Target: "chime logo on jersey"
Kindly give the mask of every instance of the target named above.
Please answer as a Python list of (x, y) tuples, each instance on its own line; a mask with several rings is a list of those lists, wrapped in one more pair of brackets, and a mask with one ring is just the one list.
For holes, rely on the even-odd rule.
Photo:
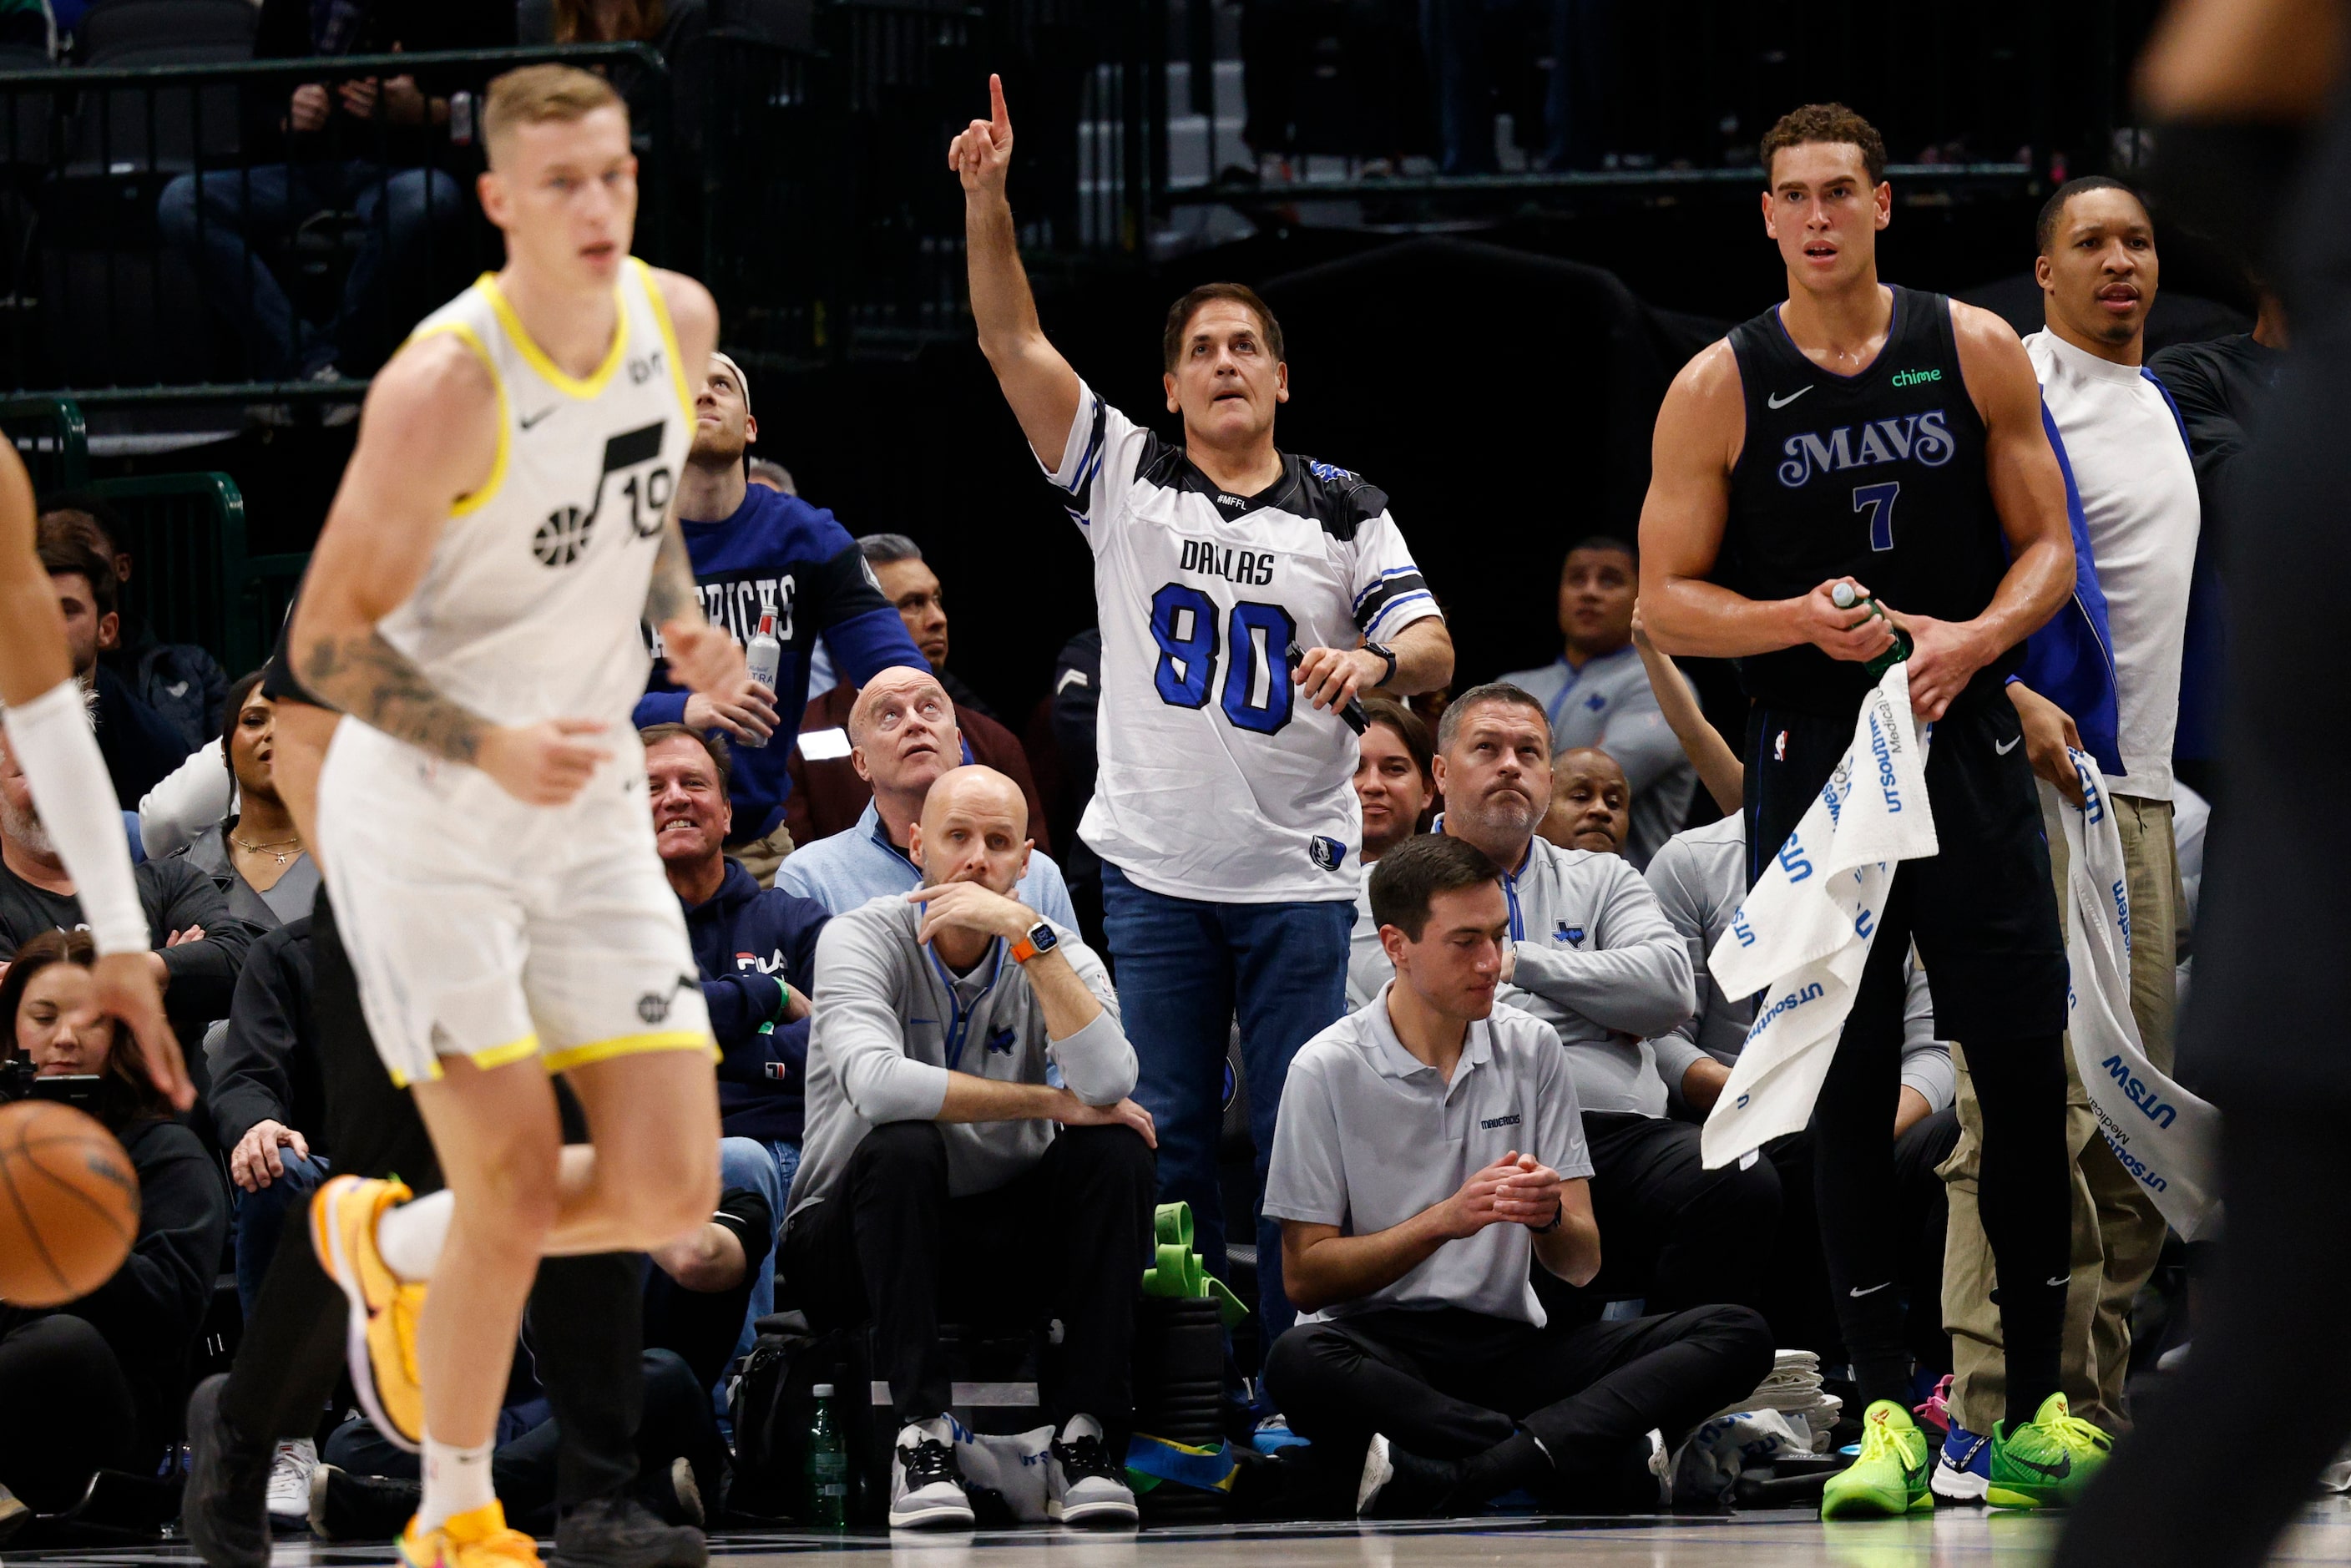
[[(666, 423), (658, 422), (611, 437), (607, 441), (590, 507), (584, 515), (576, 505), (554, 508), (533, 535), (533, 555), (544, 566), (556, 569), (571, 565), (590, 548), (608, 490), (607, 480), (614, 474), (634, 469), (659, 457)], [(628, 501), (632, 533), (639, 538), (651, 538), (661, 531), (674, 486), (672, 472), (664, 465), (642, 475), (632, 474), (615, 493)]]
[(1816, 474), (1914, 459), (1929, 467), (1943, 465), (1955, 454), (1955, 444), (1947, 427), (1945, 411), (1938, 408), (1917, 414), (1840, 427), (1824, 434), (1807, 432), (1787, 437), (1781, 447), (1785, 460), (1776, 470), (1781, 483), (1791, 488), (1802, 486)]
[(1310, 857), (1314, 864), (1325, 872), (1336, 872), (1343, 862), (1347, 847), (1334, 837), (1316, 836), (1310, 841), (1309, 850)]

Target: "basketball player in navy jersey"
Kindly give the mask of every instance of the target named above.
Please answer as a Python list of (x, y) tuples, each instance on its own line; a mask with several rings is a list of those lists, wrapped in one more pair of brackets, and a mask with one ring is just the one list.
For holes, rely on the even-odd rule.
[(1811, 105), (1786, 115), (1764, 139), (1763, 221), (1788, 269), (1788, 298), (1697, 356), (1676, 378), (1660, 410), (1642, 528), (1642, 614), (1666, 653), (1737, 658), (1751, 704), (1745, 790), (1750, 878), (1795, 827), (1850, 744), (1873, 659), (1893, 645), (1893, 629), (1865, 606), (1840, 611), (1831, 594), (1841, 581), (1873, 595), (1915, 642), (1907, 673), (1917, 717), (1935, 725), (1926, 779), (1942, 853), (1901, 868), (1816, 1109), (1818, 1207), (1841, 1323), (1866, 1407), (1862, 1459), (1830, 1483), (1823, 1512), (1844, 1518), (1929, 1506), (1928, 1445), (1907, 1416), (1891, 1144), (1902, 1033), (1904, 956), (1914, 936), (1933, 988), (1939, 1033), (1962, 1041), (1983, 1105), (1983, 1222), (1996, 1259), (2008, 1367), (2007, 1419), (1995, 1428), (1991, 1501), (2016, 1506), (2063, 1505), (2105, 1457), (2105, 1436), (2069, 1414), (2059, 1386), (2059, 1336), (2069, 1270), (2063, 1046), (2068, 977), (2033, 780), (2004, 685), (2024, 642), (2071, 593), (2074, 567), (2062, 474), (2043, 428), (2034, 369), (2013, 331), (1990, 312), (1878, 281), (1874, 238), (1891, 218), (1881, 138), (1843, 105)]

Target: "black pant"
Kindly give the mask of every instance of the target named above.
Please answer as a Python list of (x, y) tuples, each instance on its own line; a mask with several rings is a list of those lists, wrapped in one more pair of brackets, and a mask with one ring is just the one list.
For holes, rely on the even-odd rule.
[[(566, 1507), (628, 1487), (636, 1475), (634, 1437), (643, 1404), (638, 1260), (633, 1254), (544, 1260), (527, 1311), (538, 1374), (563, 1433), (561, 1500)], [(388, 1077), (360, 1010), (356, 981), (322, 886), (313, 910), (314, 1022), (327, 1118), (324, 1141), (338, 1174), (399, 1177), (421, 1195), (442, 1186), (437, 1158), (412, 1098)], [(311, 1436), (343, 1367), (348, 1308), (340, 1291), (322, 1270), (304, 1233), (277, 1248), (245, 1329), (221, 1406), (232, 1427), (256, 1440)]]
[[(1948, 1208), (1946, 1187), (1936, 1170), (1956, 1145), (1959, 1130), (1955, 1107), (1948, 1107), (1919, 1120), (1894, 1141), (1900, 1270), (1894, 1293), (1903, 1297), (1905, 1348), (1919, 1367), (1938, 1376), (1950, 1370), (1950, 1339), (1942, 1327), (1941, 1284)], [(1781, 1171), (1785, 1204), (1770, 1263), (1762, 1309), (1778, 1344), (1815, 1347), (1831, 1365), (1846, 1360), (1828, 1278), (1815, 1202), (1813, 1136), (1809, 1129), (1771, 1142), (1767, 1153)]]
[[(684, 1359), (670, 1351), (647, 1351), (643, 1356), (644, 1411), (634, 1439), (639, 1469), (659, 1498), (674, 1459), (684, 1457), (693, 1468), (704, 1498), (716, 1498), (725, 1457), (708, 1391)], [(497, 1446), (493, 1454), (493, 1483), (511, 1525), (530, 1534), (550, 1533), (559, 1511), (562, 1442), (559, 1419), (547, 1419)], [(354, 1419), (334, 1432), (322, 1450), (322, 1459), (358, 1475), (416, 1481), (421, 1474), (419, 1458), (396, 1448), (363, 1419)]]
[(1740, 1306), (1709, 1306), (1665, 1316), (1543, 1328), (1457, 1309), (1372, 1311), (1294, 1328), (1275, 1343), (1266, 1363), (1267, 1385), (1296, 1432), (1351, 1460), (1374, 1431), (1428, 1458), (1463, 1458), (1505, 1441), (1521, 1426), (1538, 1440), (1565, 1483), (1620, 1469), (1628, 1447), (1655, 1427), (1673, 1444), (1704, 1418), (1752, 1393), (1774, 1364), (1771, 1333), (1759, 1314)]
[(120, 1362), (98, 1330), (82, 1318), (57, 1312), (23, 1322), (0, 1337), (0, 1482), (37, 1512), (57, 1511), (78, 1500), (96, 1469), (133, 1468), (139, 1448), (137, 1406)]
[[(1907, 951), (1914, 935), (1935, 996), (1938, 1034), (1963, 1041), (1982, 1113), (1980, 1216), (1995, 1258), (2009, 1372), (2008, 1419), (2021, 1422), (2059, 1385), (2059, 1346), (2070, 1260), (2063, 1044), (2068, 978), (2036, 789), (2021, 747), (2022, 727), (1996, 681), (1982, 680), (1956, 700), (1934, 731), (1925, 775), (1940, 853), (1900, 866), (1878, 917), (1868, 961), (1813, 1113), (1815, 1194), (1830, 1282), (1863, 1401), (1906, 1398), (1909, 1374), (1900, 1296), (1901, 1232), (1890, 1130), (1898, 1103)], [(1850, 744), (1855, 722), (1758, 706), (1750, 710), (1746, 802), (1750, 881), (1784, 845)]]
[(1781, 1179), (1768, 1155), (1743, 1170), (1735, 1164), (1709, 1171), (1703, 1166), (1698, 1128), (1667, 1118), (1587, 1111), (1583, 1119), (1594, 1173), (1590, 1182), (1593, 1208), (1604, 1240), (1602, 1273), (1579, 1293), (1538, 1267), (1533, 1275), (1547, 1312), (1576, 1322), (1593, 1320), (1606, 1300), (1640, 1297), (1654, 1313), (1670, 1314), (1693, 1307), (1725, 1303), (1759, 1307), (1782, 1207)]
[(1057, 1428), (1072, 1415), (1090, 1414), (1123, 1446), (1132, 1410), (1131, 1367), (1135, 1303), (1150, 1249), (1156, 1177), (1152, 1152), (1137, 1133), (1121, 1126), (1063, 1128), (1035, 1167), (1003, 1188), (950, 1198), (946, 1148), (936, 1123), (910, 1121), (875, 1126), (860, 1145), (836, 1193), (792, 1219), (783, 1242), (786, 1270), (814, 1325), (827, 1331), (872, 1322), (877, 1372), (887, 1372), (897, 1425), (919, 1422), (947, 1412), (951, 1374), (936, 1332), (941, 1322), (1033, 1323), (1042, 1315), (1062, 1320), (1063, 1343), (1044, 1363), (1040, 1403)]

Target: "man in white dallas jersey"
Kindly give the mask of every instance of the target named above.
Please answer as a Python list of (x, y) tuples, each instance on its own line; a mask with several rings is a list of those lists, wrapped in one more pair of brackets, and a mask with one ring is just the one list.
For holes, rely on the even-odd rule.
[(990, 78), (992, 119), (972, 121), (948, 152), (965, 190), (970, 289), (979, 341), (1030, 444), (1092, 550), (1103, 647), (1098, 785), (1079, 831), (1103, 860), (1106, 930), (1140, 1079), (1135, 1096), (1157, 1121), (1161, 1197), (1190, 1203), (1208, 1268), (1226, 1267), (1216, 1157), (1228, 1029), (1238, 1010), (1251, 1105), (1261, 1327), (1269, 1343), (1292, 1319), (1280, 1283), (1280, 1228), (1259, 1214), (1287, 1064), (1303, 1043), (1344, 1014), (1346, 961), (1359, 871), (1360, 809), (1351, 781), (1359, 749), (1338, 713), (1364, 688), (1411, 695), (1448, 680), (1453, 653), (1444, 624), (1378, 489), (1350, 472), (1279, 452), (1272, 442), (1276, 407), (1289, 396), (1279, 325), (1253, 292), (1230, 283), (1194, 289), (1170, 311), (1162, 347), (1165, 406), (1184, 419), (1180, 447), (1135, 424), (1091, 391), (1043, 335), (1019, 260), (1005, 186), (1013, 138), (999, 81)]
[[(653, 848), (641, 749), (627, 720), (647, 674), (641, 621), (659, 627), (672, 675), (689, 689), (737, 691), (747, 677), (733, 641), (703, 622), (671, 497), (695, 424), (685, 372), (709, 359), (716, 312), (702, 287), (629, 257), (637, 188), (625, 110), (606, 81), (577, 69), (542, 65), (501, 76), (487, 97), (482, 207), (505, 233), (508, 262), (425, 321), (373, 382), (355, 449), (301, 593), (288, 647), (301, 681), (344, 713), (319, 779), (319, 850), (373, 1037), (393, 1077), (413, 1086), (449, 1190), (410, 1204), (398, 1183), (337, 1178), (315, 1200), (312, 1239), (352, 1302), (353, 1378), (378, 1427), (424, 1452), (423, 1505), (399, 1543), (411, 1568), (533, 1568), (531, 1541), (507, 1528), (490, 1486), (488, 1457), (522, 1309), (541, 1255), (651, 1249), (696, 1225), (716, 1204), (717, 1119), (712, 1043), (684, 923)], [(584, 1111), (594, 1147), (565, 1154), (549, 1073), (564, 1071)]]

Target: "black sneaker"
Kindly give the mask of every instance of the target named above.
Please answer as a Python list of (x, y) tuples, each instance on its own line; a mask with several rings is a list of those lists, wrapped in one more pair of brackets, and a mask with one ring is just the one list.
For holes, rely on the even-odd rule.
[(922, 1528), (970, 1529), (975, 1518), (951, 1442), (940, 1434), (950, 1430), (943, 1417), (921, 1424), (910, 1424), (900, 1430), (893, 1458), (889, 1523), (893, 1529)]
[(398, 1537), (422, 1503), (422, 1484), (416, 1480), (358, 1476), (322, 1461), (311, 1471), (308, 1523), (313, 1535), (323, 1542), (381, 1542)]
[(708, 1557), (706, 1540), (699, 1529), (667, 1524), (633, 1496), (625, 1494), (593, 1500), (566, 1511), (558, 1521), (550, 1568), (704, 1568)]
[(186, 1420), (190, 1466), (183, 1497), (182, 1525), (208, 1568), (267, 1568), (272, 1547), (266, 1495), (276, 1453), (274, 1441), (252, 1442), (231, 1427), (219, 1406), (228, 1375), (219, 1373), (202, 1381), (190, 1396)]
[(1356, 1500), (1358, 1516), (1390, 1521), (1454, 1517), (1476, 1511), (1463, 1505), (1459, 1495), (1466, 1479), (1466, 1467), (1458, 1461), (1437, 1460), (1413, 1453), (1375, 1434), (1368, 1446)]
[(1110, 1458), (1100, 1424), (1089, 1416), (1072, 1416), (1049, 1448), (1047, 1517), (1066, 1524), (1134, 1525), (1137, 1521), (1137, 1506), (1123, 1466)]

